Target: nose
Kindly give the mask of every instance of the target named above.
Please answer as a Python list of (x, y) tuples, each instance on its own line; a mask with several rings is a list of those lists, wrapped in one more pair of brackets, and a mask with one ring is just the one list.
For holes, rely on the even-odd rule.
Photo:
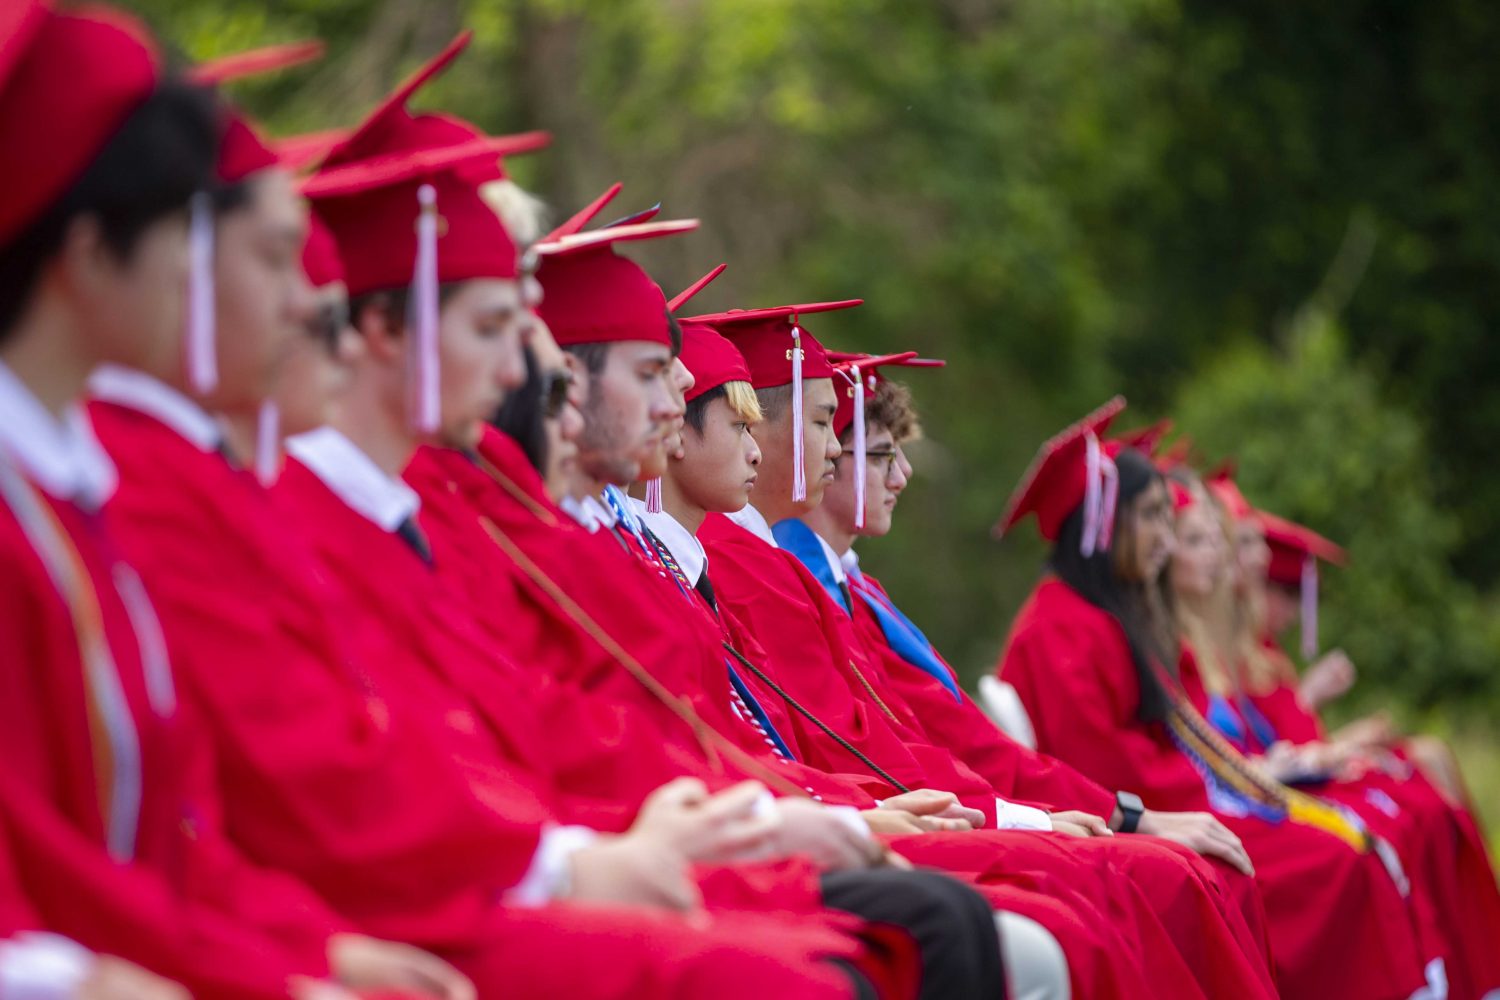
[(494, 373), (494, 380), (497, 387), (506, 392), (515, 391), (524, 385), (528, 376), (527, 365), (523, 345), (522, 330), (516, 330), (513, 335), (501, 337)]
[(747, 435), (748, 443), (746, 451), (746, 458), (749, 464), (754, 468), (758, 468), (762, 459), (762, 455), (757, 443)]

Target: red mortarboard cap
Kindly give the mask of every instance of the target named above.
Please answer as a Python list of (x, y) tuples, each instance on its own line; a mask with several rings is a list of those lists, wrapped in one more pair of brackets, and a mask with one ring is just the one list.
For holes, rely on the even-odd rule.
[(1149, 457), (1155, 456), (1163, 441), (1173, 428), (1174, 424), (1171, 418), (1165, 418), (1154, 423), (1126, 432), (1115, 435), (1111, 440), (1122, 448), (1133, 448)]
[(794, 382), (791, 358), (795, 331), (803, 352), (800, 379), (833, 378), (833, 370), (823, 346), (799, 321), (802, 315), (852, 308), (864, 304), (862, 299), (847, 300), (724, 312), (690, 317), (686, 321), (709, 325), (733, 342), (744, 356), (752, 374), (752, 383), (757, 390)]
[(705, 324), (687, 323), (682, 325), (683, 335), (682, 361), (694, 377), (694, 385), (685, 398), (690, 401), (715, 388), (734, 381), (750, 382), (750, 371), (743, 357), (731, 342)]
[(1312, 558), (1339, 565), (1345, 564), (1347, 555), (1344, 549), (1309, 528), (1267, 512), (1259, 511), (1255, 515), (1262, 525), (1271, 554), (1267, 576), (1272, 581), (1294, 587), (1301, 585), (1306, 560)]
[(828, 351), (826, 355), (836, 372), (844, 376), (835, 382), (838, 389), (838, 407), (834, 419), (834, 432), (841, 436), (853, 423), (855, 412), (855, 388), (852, 378), (852, 368), (857, 365), (860, 371), (859, 381), (863, 386), (864, 399), (872, 398), (877, 388), (884, 379), (881, 369), (888, 367), (943, 367), (947, 362), (937, 359), (920, 359), (915, 351), (879, 356), (864, 354)]
[(698, 227), (698, 220), (668, 220), (594, 230), (567, 235), (532, 247), (542, 260), (537, 275), (545, 293), (538, 311), (560, 345), (629, 341), (648, 341), (671, 345), (671, 336), (666, 315), (666, 295), (638, 264), (614, 252), (617, 243), (654, 239), (690, 232)]
[(1174, 512), (1180, 512), (1194, 505), (1195, 499), (1189, 488), (1175, 479), (1168, 479), (1167, 484), (1173, 503)]
[(1165, 473), (1182, 466), (1189, 465), (1194, 444), (1190, 436), (1182, 434), (1156, 460), (1157, 467)]
[(1299, 589), (1301, 606), (1301, 653), (1305, 659), (1312, 660), (1318, 654), (1319, 573), (1318, 560), (1344, 564), (1347, 554), (1342, 548), (1308, 528), (1266, 512), (1256, 511), (1254, 515), (1263, 528), (1270, 553), (1267, 575), (1268, 580)]
[(1223, 505), (1232, 518), (1238, 521), (1253, 515), (1254, 509), (1239, 489), (1235, 481), (1236, 466), (1232, 460), (1227, 460), (1204, 478), (1205, 485), (1213, 496)]
[(156, 54), (147, 32), (136, 20), (107, 7), (88, 7), (65, 13), (51, 11), (35, 0), (7, 0), (0, 18), (0, 124), (0, 245), (9, 242), (73, 184), (126, 120), (154, 91), (159, 77)]
[(345, 281), (345, 275), (336, 240), (327, 226), (318, 216), (316, 212), (309, 212), (308, 217), (308, 231), (302, 254), (303, 267), (310, 283), (316, 288), (322, 288), (332, 284)]
[(345, 128), (337, 128), (273, 139), (272, 144), (278, 158), (287, 169), (296, 172), (313, 167), (320, 163), (334, 147), (347, 139), (352, 130)]
[[(320, 40), (306, 41), (265, 47), (234, 54), (200, 64), (187, 72), (187, 79), (202, 85), (220, 85), (293, 67), (321, 58), (327, 48)], [(285, 166), (277, 149), (263, 137), (257, 127), (238, 109), (228, 106), (225, 133), (221, 142), (217, 171), (220, 180), (233, 185), (257, 172), (277, 166)]]
[(1085, 502), (1089, 491), (1088, 459), (1091, 439), (1097, 444), (1097, 439), (1126, 404), (1123, 397), (1117, 396), (1044, 443), (1019, 483), (994, 531), (1000, 538), (1028, 514), (1035, 512), (1043, 539), (1056, 541), (1066, 519)]

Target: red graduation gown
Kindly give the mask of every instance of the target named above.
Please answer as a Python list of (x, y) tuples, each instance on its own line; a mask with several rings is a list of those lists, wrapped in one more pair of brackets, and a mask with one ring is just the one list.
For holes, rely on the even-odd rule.
[[(718, 631), (701, 616), (682, 614), (682, 598), (673, 585), (623, 549), (613, 535), (589, 535), (529, 487), (524, 457), (508, 441), (491, 438), (483, 449), (496, 466), (490, 474), (458, 455), (424, 448), (405, 475), (423, 497), (423, 516), (441, 565), (478, 586), (513, 586), (523, 603), (503, 606), (507, 636), (520, 642), (533, 632), (558, 635), (550, 649), (566, 648), (571, 657), (559, 663), (543, 643), (512, 654), (515, 660), (565, 676), (588, 692), (607, 692), (635, 730), (648, 725), (679, 769), (653, 772), (662, 759), (640, 758), (638, 771), (650, 788), (678, 772), (726, 782), (746, 776), (812, 782), (828, 801), (866, 808), (874, 804), (866, 793), (839, 799), (840, 781), (818, 785), (818, 772), (798, 762), (786, 762), (770, 754), (757, 736), (744, 745), (761, 755), (758, 767), (741, 771), (742, 758), (710, 758), (690, 727), (663, 706), (546, 594), (538, 591), (487, 533), (474, 534), (474, 521), (487, 521), (563, 584), (569, 596), (639, 658), (662, 683), (703, 710), (699, 718), (713, 719), (718, 704), (727, 704), (727, 688)], [(1063, 856), (1048, 834), (989, 833), (893, 838), (893, 847), (916, 862), (970, 877), (994, 906), (1031, 916), (1056, 935), (1068, 957), (1076, 995), (1098, 997), (1157, 995), (1143, 982), (1137, 928), (1119, 915), (1116, 905), (1097, 896), (1119, 876), (1102, 863), (1085, 877), (1076, 859)], [(1175, 969), (1181, 964), (1168, 945), (1161, 964)], [(465, 570), (453, 570), (450, 557), (461, 555), (472, 561)], [(705, 695), (716, 672), (719, 699)], [(746, 732), (743, 721), (729, 724), (728, 732)], [(621, 598), (654, 593), (655, 599)]]
[[(1218, 995), (1251, 995), (1247, 984), (1257, 979), (1267, 996), (1275, 993), (1267, 963), (1270, 958), (1263, 905), (1252, 879), (1218, 862), (1212, 862), (1166, 841), (1142, 836), (1078, 841), (1077, 849), (1104, 851), (1121, 868), (1141, 867), (1134, 880), (1150, 887), (1173, 937), (1201, 982), (1215, 984)], [(960, 687), (958, 698), (927, 672), (908, 662), (890, 645), (876, 615), (856, 591), (869, 587), (888, 603), (890, 599), (880, 582), (866, 571), (851, 583), (854, 623), (865, 648), (879, 661), (885, 699), (905, 705), (928, 740), (942, 743), (987, 780), (1002, 797), (1048, 802), (1053, 809), (1081, 809), (1107, 818), (1114, 809), (1114, 795), (1063, 762), (1025, 747), (1002, 732)], [(1194, 877), (1174, 879), (1160, 872), (1161, 866), (1190, 868)]]
[[(229, 832), (249, 853), (300, 875), (343, 913), (372, 933), (431, 947), (473, 975), (482, 995), (629, 997), (645, 985), (664, 996), (688, 997), (714, 963), (735, 950), (734, 936), (716, 932), (686, 943), (681, 923), (644, 920), (633, 910), (558, 906), (516, 913), (496, 903), (530, 863), (546, 812), (525, 786), (492, 787), (482, 800), (450, 753), (378, 672), (366, 668), (334, 616), (340, 605), (296, 529), (252, 478), (198, 449), (151, 416), (104, 404), (95, 409), (100, 438), (121, 467), (122, 489), (111, 512), (161, 607), (166, 638), (182, 671), (186, 695), (202, 706), (218, 739)], [(848, 987), (836, 972), (776, 953), (763, 963), (747, 962), (743, 981), (723, 984), (719, 993), (748, 999), (776, 989), (800, 997), (842, 996)], [(589, 948), (593, 963), (573, 961), (574, 944)]]
[[(944, 776), (963, 782), (990, 803), (1010, 789), (992, 787), (929, 735), (948, 731), (944, 723), (929, 730), (889, 678), (891, 669), (911, 670), (884, 642), (868, 644), (857, 626), (794, 555), (770, 545), (723, 516), (709, 516), (700, 532), (722, 602), (770, 651), (770, 667), (786, 690), (843, 733), (860, 726), (867, 733), (879, 732), (915, 750), (919, 769), (907, 785), (944, 788)], [(1172, 847), (1136, 840), (1056, 838), (1065, 845), (1059, 858), (1097, 857), (1114, 867), (1116, 878), (1107, 891), (1134, 897), (1129, 908), (1139, 948), (1159, 963), (1151, 968), (1154, 995), (1165, 996), (1172, 990), (1193, 991), (1195, 982), (1219, 996), (1269, 995), (1272, 990), (1257, 939), (1206, 864)], [(1192, 967), (1164, 968), (1158, 958), (1166, 950), (1182, 955)], [(873, 739), (863, 747), (877, 762), (884, 763), (883, 748)], [(854, 681), (840, 684), (840, 664), (847, 664)], [(941, 761), (941, 772), (923, 771), (934, 761)], [(798, 736), (822, 736), (803, 727)], [(1096, 804), (1101, 797), (1095, 789), (1088, 798)]]
[[(1403, 775), (1373, 769), (1355, 778), (1324, 783), (1308, 789), (1319, 796), (1339, 803), (1359, 815), (1373, 832), (1393, 844), (1412, 883), (1412, 902), (1431, 952), (1445, 957), (1450, 998), (1479, 998), (1500, 986), (1500, 953), (1492, 944), (1500, 938), (1500, 897), (1483, 839), (1468, 812), (1450, 806), (1417, 769)], [(1208, 697), (1200, 684), (1188, 685), (1200, 678), (1189, 650), (1184, 650), (1184, 685), (1203, 710)], [(1255, 755), (1265, 750), (1241, 718), (1246, 743), (1238, 748)], [(1240, 715), (1238, 705), (1231, 700), (1230, 708)], [(1290, 684), (1279, 689), (1291, 693)]]
[[(1069, 763), (1103, 785), (1134, 790), (1160, 809), (1208, 810), (1209, 801), (1202, 779), (1160, 726), (1144, 726), (1134, 719), (1140, 692), (1123, 631), (1110, 615), (1096, 608), (1056, 579), (1042, 581), (1017, 617), (1001, 657), (1000, 675), (1016, 687), (1036, 729), (1039, 749)], [(1375, 855), (1355, 853), (1341, 841), (1318, 830), (1288, 823), (1275, 826), (1252, 818), (1220, 816), (1240, 836), (1253, 859), (1269, 918), (1278, 982), (1284, 996), (1314, 998), (1406, 998), (1423, 982), (1423, 959), (1416, 946), (1410, 914)]]
[[(210, 825), (196, 823), (205, 803), (187, 765), (199, 748), (173, 698), (165, 661), (151, 656), (147, 607), (101, 518), (35, 490), (32, 494), (65, 543), (66, 561), (75, 559), (85, 605), (97, 600), (100, 639), (109, 654), (103, 687), (88, 679), (73, 615), (10, 506), (0, 503), (0, 633), (0, 737), (0, 832), (11, 874), (9, 930), (29, 925), (62, 933), (97, 951), (119, 955), (212, 997), (282, 997), (289, 975), (326, 976), (326, 937), (339, 923), (310, 895), (289, 880), (252, 868), (224, 845)], [(132, 732), (139, 759), (116, 780), (100, 777), (116, 773), (96, 692), (117, 683), (121, 699), (116, 717)], [(110, 856), (106, 832), (110, 797), (137, 781), (140, 795), (128, 860)]]

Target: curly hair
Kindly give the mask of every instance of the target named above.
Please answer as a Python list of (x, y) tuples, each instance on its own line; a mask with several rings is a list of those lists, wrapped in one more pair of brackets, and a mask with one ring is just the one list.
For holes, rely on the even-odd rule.
[[(874, 396), (866, 401), (865, 410), (867, 428), (877, 427), (889, 430), (897, 443), (902, 444), (919, 439), (922, 433), (920, 423), (909, 388), (903, 384), (882, 379), (877, 385)], [(846, 444), (852, 438), (853, 430), (851, 425), (842, 436)]]

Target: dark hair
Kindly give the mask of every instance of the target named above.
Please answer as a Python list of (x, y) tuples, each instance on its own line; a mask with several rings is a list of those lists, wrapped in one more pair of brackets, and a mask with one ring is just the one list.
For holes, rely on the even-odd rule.
[[(366, 292), (350, 297), (349, 304), (350, 321), (357, 331), (360, 318), (366, 310), (375, 309), (385, 314), (388, 327), (395, 335), (404, 332), (410, 301), (410, 288), (404, 287)], [(444, 306), (463, 282), (446, 282), (439, 285), (439, 307)], [(233, 211), (238, 205), (232, 202), (221, 203), (216, 199), (215, 209), (219, 212)]]
[(525, 384), (509, 393), (491, 419), (492, 426), (516, 441), (532, 465), (540, 472), (545, 472), (548, 455), (548, 439), (543, 404), (544, 378), (531, 347), (526, 345), (524, 352), (528, 375)]
[(785, 411), (791, 406), (792, 392), (791, 383), (781, 385), (756, 389), (755, 393), (762, 412), (763, 419), (768, 422), (778, 420)]
[(703, 434), (706, 419), (707, 409), (713, 401), (727, 398), (728, 391), (726, 385), (721, 384), (701, 394), (686, 404), (684, 420), (686, 425), (699, 435)]
[(98, 218), (105, 246), (121, 261), (129, 259), (144, 231), (165, 216), (184, 209), (194, 192), (211, 188), (220, 134), (220, 119), (211, 95), (206, 90), (169, 78), (132, 113), (70, 188), (0, 251), (0, 342), (14, 329), (33, 293), (41, 269), (59, 251), (72, 220), (86, 214)]
[(582, 344), (566, 345), (563, 349), (580, 361), (590, 376), (597, 376), (604, 370), (612, 342), (595, 342)]
[[(610, 348), (614, 342), (608, 341), (594, 342), (564, 345), (563, 349), (578, 359), (590, 376), (596, 376), (602, 372), (606, 365)], [(668, 325), (671, 353), (674, 358), (681, 355), (683, 338), (681, 327), (669, 311), (666, 316)]]
[[(1169, 601), (1161, 580), (1139, 583), (1121, 579), (1116, 570), (1113, 551), (1096, 552), (1089, 557), (1082, 556), (1083, 510), (1081, 505), (1065, 519), (1049, 560), (1051, 571), (1093, 605), (1111, 614), (1124, 630), (1139, 683), (1140, 700), (1136, 716), (1145, 723), (1164, 720), (1170, 703), (1157, 673), (1157, 663), (1173, 676), (1176, 672), (1176, 655), (1167, 636), (1176, 634), (1159, 620), (1162, 610), (1171, 606), (1156, 602)], [(1135, 449), (1126, 448), (1115, 460), (1119, 475), (1119, 492), (1113, 536), (1117, 546), (1126, 535), (1133, 506), (1151, 484), (1164, 478), (1148, 458)]]

